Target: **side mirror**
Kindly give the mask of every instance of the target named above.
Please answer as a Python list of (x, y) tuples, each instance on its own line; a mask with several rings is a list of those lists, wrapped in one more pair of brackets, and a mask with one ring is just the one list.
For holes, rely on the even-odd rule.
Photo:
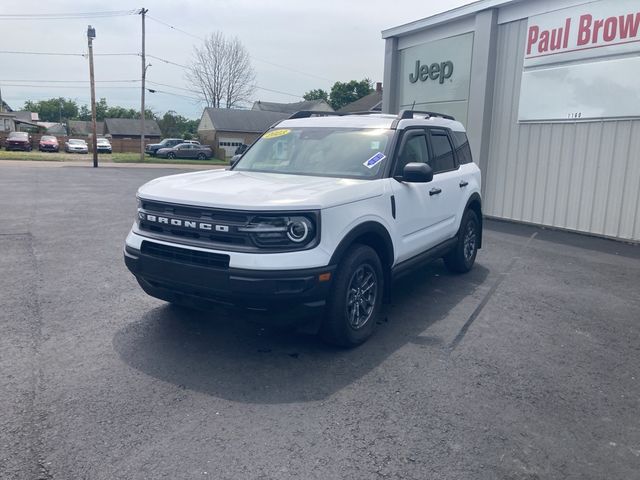
[(424, 163), (408, 163), (403, 170), (403, 174), (401, 178), (396, 178), (397, 180), (409, 183), (430, 183), (433, 179), (433, 170), (428, 164)]
[(238, 162), (240, 160), (241, 156), (240, 154), (233, 156), (230, 161), (230, 167), (234, 167)]

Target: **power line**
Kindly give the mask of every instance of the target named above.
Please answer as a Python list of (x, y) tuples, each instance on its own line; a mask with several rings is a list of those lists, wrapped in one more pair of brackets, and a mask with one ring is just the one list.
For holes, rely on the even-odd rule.
[(202, 99), (195, 97), (189, 96), (166, 91), (162, 90), (152, 89), (146, 89), (151, 93), (159, 93), (171, 95), (184, 98), (190, 99), (198, 102)]
[(147, 19), (148, 18), (167, 27), (171, 29), (179, 32), (196, 39), (203, 41), (205, 40), (204, 38), (186, 31), (163, 21), (154, 17), (147, 15)]
[[(5, 79), (0, 81), (0, 83), (7, 82), (16, 82), (39, 83), (89, 83), (89, 80), (40, 80), (18, 79)], [(129, 83), (140, 82), (140, 79), (133, 79), (129, 80), (96, 80), (96, 83)]]
[(156, 82), (149, 80), (146, 81), (154, 85), (158, 85), (172, 88), (189, 92), (193, 93), (194, 91), (193, 89), (189, 89), (172, 85)]
[[(71, 88), (76, 89), (80, 87), (79, 85), (55, 85), (37, 84), (37, 85), (17, 83), (2, 83), (2, 87), (16, 87), (39, 88)], [(140, 88), (135, 86), (108, 86), (102, 88), (109, 89), (135, 89)]]
[[(296, 98), (302, 98), (302, 95), (294, 94), (277, 90), (271, 89), (257, 85), (255, 85), (256, 90), (257, 89), (289, 96)], [(188, 70), (190, 67), (158, 57), (153, 55), (147, 54), (147, 57), (153, 58), (162, 62), (182, 68)]]
[[(272, 62), (250, 55), (252, 59), (257, 61), (263, 63), (274, 66), (278, 68), (286, 70), (303, 75), (320, 79), (331, 82), (331, 80), (325, 77), (286, 66)], [(146, 17), (171, 29), (186, 35), (204, 42), (206, 40), (205, 38), (191, 33), (185, 30), (170, 24), (154, 17), (149, 15)]]
[(131, 15), (135, 14), (138, 10), (119, 10), (115, 11), (86, 12), (70, 13), (59, 13), (37, 14), (26, 13), (24, 14), (0, 14), (0, 20), (50, 20), (73, 19), (102, 18), (114, 17)]
[[(1, 50), (0, 54), (9, 54), (32, 55), (55, 56), (70, 56), (85, 57), (88, 55), (84, 53), (53, 52), (44, 52), (22, 51), (7, 51)], [(100, 53), (94, 55), (96, 56), (139, 56), (139, 53), (121, 53)]]

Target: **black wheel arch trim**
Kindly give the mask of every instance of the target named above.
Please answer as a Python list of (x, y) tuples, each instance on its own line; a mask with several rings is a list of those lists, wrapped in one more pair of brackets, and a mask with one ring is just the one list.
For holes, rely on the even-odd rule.
[(372, 234), (382, 239), (385, 258), (381, 258), (384, 268), (389, 269), (394, 261), (394, 250), (392, 238), (388, 231), (381, 223), (374, 221), (366, 221), (356, 226), (343, 238), (334, 252), (328, 265), (337, 265), (350, 247), (355, 243), (357, 239), (369, 234)]
[[(480, 230), (479, 235), (478, 249), (482, 248), (483, 226), (482, 201), (480, 194), (475, 191), (469, 198), (466, 203), (464, 211), (466, 212), (470, 207), (471, 209), (471, 204), (477, 202), (479, 206), (479, 213), (478, 218)], [(462, 225), (459, 227), (462, 228)]]

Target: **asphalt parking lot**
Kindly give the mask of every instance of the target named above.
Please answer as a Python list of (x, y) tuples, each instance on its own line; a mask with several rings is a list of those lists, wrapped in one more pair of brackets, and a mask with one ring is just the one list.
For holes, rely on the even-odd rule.
[(121, 249), (135, 212), (135, 191), (145, 180), (178, 171), (142, 168), (0, 166), (0, 479), (193, 479), (640, 479), (640, 246), (489, 221), (475, 271), (465, 276), (450, 275), (440, 261), (399, 282), (374, 339), (352, 351), (332, 349), (311, 337), (244, 322), (242, 316), (231, 312), (200, 313), (177, 309), (145, 295), (123, 265)]

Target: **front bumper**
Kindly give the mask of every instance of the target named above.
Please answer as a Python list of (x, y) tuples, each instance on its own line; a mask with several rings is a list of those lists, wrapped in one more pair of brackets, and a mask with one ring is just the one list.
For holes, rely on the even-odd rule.
[(252, 310), (273, 311), (318, 309), (324, 307), (331, 288), (332, 280), (320, 281), (320, 275), (329, 273), (332, 279), (335, 266), (300, 270), (252, 270), (218, 266), (211, 266), (191, 260), (181, 261), (174, 257), (187, 258), (188, 248), (176, 250), (186, 252), (184, 256), (175, 254), (172, 259), (155, 253), (145, 253), (144, 242), (141, 251), (126, 245), (124, 251), (124, 259), (127, 267), (134, 275), (144, 290), (150, 295), (170, 302), (189, 303), (205, 306), (212, 303), (239, 307)]
[(7, 143), (6, 145), (6, 149), (7, 151), (11, 150), (18, 151), (28, 151), (30, 148), (30, 144), (16, 143)]

